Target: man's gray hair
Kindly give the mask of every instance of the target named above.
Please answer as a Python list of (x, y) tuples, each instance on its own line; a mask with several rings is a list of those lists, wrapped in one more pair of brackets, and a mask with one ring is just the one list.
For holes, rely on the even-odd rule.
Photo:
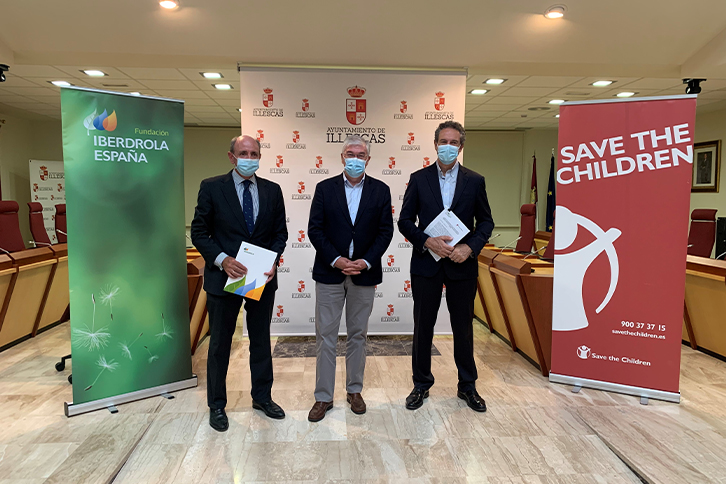
[(357, 145), (365, 147), (367, 155), (370, 156), (370, 142), (359, 135), (353, 134), (347, 136), (343, 144), (342, 153), (346, 152), (349, 146)]
[[(235, 152), (235, 146), (237, 141), (242, 138), (246, 136), (247, 135), (239, 135), (241, 136), (236, 136), (233, 138), (231, 140), (229, 152), (234, 154)], [(260, 141), (255, 138), (253, 138), (256, 142), (258, 147), (258, 151), (261, 151), (261, 146)]]
[(457, 130), (460, 134), (460, 145), (464, 147), (466, 132), (463, 126), (459, 123), (455, 121), (446, 121), (441, 123), (440, 123), (435, 132), (435, 143), (438, 143), (439, 135), (441, 130), (449, 128)]

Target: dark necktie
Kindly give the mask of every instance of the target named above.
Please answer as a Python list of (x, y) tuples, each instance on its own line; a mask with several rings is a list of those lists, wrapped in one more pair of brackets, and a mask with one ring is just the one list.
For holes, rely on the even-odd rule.
[(252, 234), (254, 226), (254, 219), (253, 204), (252, 197), (250, 189), (251, 181), (249, 180), (244, 180), (243, 183), (244, 187), (243, 192), (243, 212), (249, 233)]

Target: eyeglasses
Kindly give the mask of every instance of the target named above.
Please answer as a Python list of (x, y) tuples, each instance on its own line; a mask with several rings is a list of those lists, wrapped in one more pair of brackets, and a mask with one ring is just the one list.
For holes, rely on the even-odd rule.
[(349, 151), (344, 153), (344, 157), (347, 158), (357, 158), (360, 160), (364, 160), (369, 156), (365, 153), (359, 153), (357, 154)]

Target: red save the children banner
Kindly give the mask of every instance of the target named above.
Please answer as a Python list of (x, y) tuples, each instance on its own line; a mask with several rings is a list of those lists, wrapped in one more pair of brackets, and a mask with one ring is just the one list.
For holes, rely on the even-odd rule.
[(559, 126), (559, 157), (557, 169), (557, 205), (555, 215), (555, 252), (551, 381), (679, 402), (680, 347), (681, 343), (696, 100), (694, 95), (659, 98), (567, 103), (561, 106)]

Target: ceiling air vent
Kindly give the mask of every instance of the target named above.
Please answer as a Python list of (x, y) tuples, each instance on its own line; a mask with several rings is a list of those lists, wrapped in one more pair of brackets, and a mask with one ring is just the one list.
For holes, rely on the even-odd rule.
[(535, 107), (531, 107), (527, 109), (530, 111), (546, 111), (551, 109), (550, 107), (542, 106), (539, 106)]
[(565, 96), (588, 96), (592, 95), (591, 92), (581, 91), (570, 91), (565, 93)]

